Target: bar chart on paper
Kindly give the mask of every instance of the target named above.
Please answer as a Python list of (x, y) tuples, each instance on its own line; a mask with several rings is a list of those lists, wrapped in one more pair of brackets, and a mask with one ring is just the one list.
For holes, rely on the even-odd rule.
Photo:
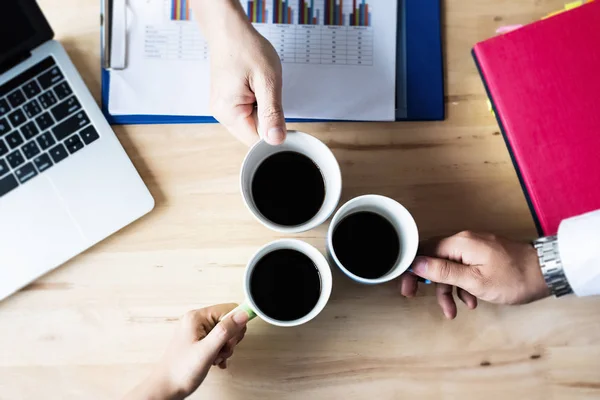
[(193, 20), (193, 13), (191, 9), (191, 0), (150, 0), (162, 5), (157, 22), (146, 24), (144, 32), (144, 55), (147, 59), (193, 61), (208, 61), (209, 52), (207, 43), (202, 36)]
[(170, 19), (173, 21), (188, 21), (192, 19), (191, 15), (190, 4), (190, 0), (170, 0)]
[(273, 44), (283, 63), (334, 64), (368, 66), (373, 64), (373, 50), (372, 8), (367, 0), (251, 0), (242, 2), (249, 20), (261, 34)]
[[(291, 24), (292, 24), (295, 16), (295, 12), (291, 5), (292, 2), (288, 0), (253, 0), (247, 1), (246, 10), (250, 22), (257, 23)], [(268, 2), (270, 6), (266, 6)]]
[[(335, 64), (361, 66), (372, 66), (374, 54), (374, 33), (371, 4), (366, 0), (240, 0), (249, 20), (262, 35), (272, 43), (283, 63), (310, 64)], [(208, 60), (208, 47), (194, 23), (190, 0), (162, 0), (164, 5), (165, 23), (146, 26), (145, 54), (147, 58), (191, 60)]]
[(293, 24), (323, 25), (334, 26), (369, 26), (372, 18), (367, 0), (250, 0), (246, 2), (241, 0), (246, 9), (249, 20), (254, 23)]
[[(396, 48), (397, 2), (389, 0), (240, 0), (240, 6), (257, 31), (272, 44), (282, 62), (283, 100), (287, 118), (390, 121), (395, 119), (396, 92)], [(128, 4), (136, 18), (135, 28), (130, 31), (128, 45), (132, 50), (126, 70), (111, 72), (109, 111), (114, 115), (147, 115), (203, 116), (210, 115), (210, 88), (211, 84), (209, 48), (194, 18), (191, 0), (128, 0)]]

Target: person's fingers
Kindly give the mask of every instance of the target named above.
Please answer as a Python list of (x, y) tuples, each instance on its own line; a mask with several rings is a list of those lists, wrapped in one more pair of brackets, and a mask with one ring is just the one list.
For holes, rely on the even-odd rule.
[[(245, 116), (241, 116), (237, 118), (232, 122), (224, 124), (229, 131), (237, 138), (244, 143), (249, 146), (251, 146), (257, 142), (260, 138), (258, 134), (257, 126), (255, 117), (251, 111), (249, 115)], [(253, 109), (255, 107), (252, 105), (244, 105), (248, 107)]]
[(241, 339), (241, 337), (243, 334), (243, 332), (240, 332), (237, 336), (229, 340), (225, 346), (221, 349), (221, 353), (228, 353), (233, 352), (234, 349)]
[(446, 318), (451, 319), (455, 319), (457, 312), (457, 307), (455, 301), (453, 297), (453, 287), (450, 285), (439, 283), (436, 286), (436, 294), (437, 300)]
[(422, 255), (451, 260), (466, 265), (474, 265), (481, 264), (482, 260), (489, 251), (489, 243), (495, 240), (495, 235), (484, 233), (477, 233), (470, 231), (464, 231), (449, 237), (443, 238), (435, 238), (423, 241), (419, 246), (419, 254)]
[(225, 369), (227, 368), (227, 362), (228, 361), (224, 360), (222, 362), (218, 364), (219, 368), (224, 370)]
[(180, 328), (178, 331), (182, 337), (191, 342), (196, 342), (204, 338), (209, 331), (217, 324), (221, 317), (237, 307), (237, 304), (233, 303), (221, 304), (199, 309), (191, 310), (182, 315)]
[(246, 80), (230, 85), (218, 85), (214, 82), (211, 91), (211, 99), (210, 106), (212, 114), (221, 124), (225, 126), (230, 133), (244, 143), (250, 146), (259, 140), (255, 115), (255, 106), (256, 98), (254, 94), (247, 86)]
[(230, 352), (231, 352), (235, 345), (236, 344), (232, 344), (230, 340), (229, 342), (224, 345), (220, 350), (218, 354), (218, 356), (222, 356)]
[(212, 365), (217, 365), (224, 360), (229, 358), (233, 355), (235, 347), (243, 340), (247, 327), (244, 327), (240, 334), (236, 337), (232, 339), (226, 344), (222, 347)]
[(402, 274), (398, 279), (398, 285), (400, 292), (403, 296), (411, 298), (415, 296), (417, 291), (418, 285), (417, 280), (417, 276), (409, 272)]
[(245, 334), (245, 329), (247, 328), (244, 328), (237, 336), (231, 339), (228, 343), (226, 347), (234, 348), (243, 338)]
[(232, 347), (228, 347), (224, 350), (221, 350), (219, 354), (218, 353), (218, 358), (227, 359), (231, 357), (233, 355), (234, 351)]
[(258, 108), (257, 112), (258, 120), (258, 128), (260, 131), (260, 136), (268, 143), (272, 145), (278, 145), (284, 142), (287, 133), (282, 102), (282, 82), (280, 74), (273, 74), (269, 76), (257, 76), (253, 81), (253, 88), (256, 98)]
[(418, 256), (413, 263), (412, 268), (414, 274), (434, 282), (446, 284), (463, 288), (470, 292), (474, 292), (480, 283), (477, 279), (470, 266), (463, 265), (449, 260), (437, 258)]
[[(244, 311), (239, 311), (234, 314), (225, 318), (215, 325), (208, 335), (196, 345), (202, 359), (209, 364), (213, 362), (223, 347), (232, 339), (238, 336), (242, 331), (249, 319), (248, 314)], [(225, 314), (219, 316), (220, 319)]]
[(245, 336), (246, 330), (247, 332), (247, 327), (244, 327), (244, 328), (240, 334), (237, 339), (237, 343), (240, 343), (243, 339)]
[(465, 250), (465, 247), (469, 245), (467, 237), (461, 233), (448, 237), (434, 238), (426, 240), (420, 243), (419, 248), (419, 252), (421, 255), (452, 260), (458, 262), (462, 262), (462, 255)]
[(464, 304), (470, 309), (475, 309), (477, 306), (477, 298), (473, 295), (465, 290), (461, 288), (457, 288), (457, 295)]

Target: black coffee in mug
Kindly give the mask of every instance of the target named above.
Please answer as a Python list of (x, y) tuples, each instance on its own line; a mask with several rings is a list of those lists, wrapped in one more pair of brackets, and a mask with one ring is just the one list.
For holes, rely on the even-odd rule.
[(298, 251), (290, 249), (280, 249), (267, 254), (258, 261), (251, 272), (250, 281), (250, 294), (255, 304), (259, 310), (269, 317), (281, 321), (293, 321), (304, 317), (314, 309), (321, 295), (321, 279), (319, 271), (313, 261), (306, 255)]
[(320, 169), (309, 157), (294, 151), (284, 151), (272, 155), (266, 159), (258, 166), (252, 181), (252, 198), (257, 209), (265, 218), (276, 224), (287, 226), (295, 226), (304, 224), (313, 218), (319, 211), (325, 199), (325, 185), (323, 176)]
[(373, 212), (357, 212), (347, 216), (338, 224), (333, 233), (332, 239), (333, 251), (342, 265), (353, 274), (366, 279), (377, 279), (391, 271), (398, 261), (400, 254), (400, 243), (398, 233), (392, 224), (385, 217)]

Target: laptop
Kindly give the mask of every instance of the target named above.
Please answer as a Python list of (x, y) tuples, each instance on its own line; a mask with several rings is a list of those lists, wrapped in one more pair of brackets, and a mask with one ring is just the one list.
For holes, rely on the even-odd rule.
[(0, 2), (0, 300), (97, 243), (150, 211), (154, 206), (154, 200), (117, 139), (61, 44), (53, 40), (53, 32), (35, 0), (11, 0)]

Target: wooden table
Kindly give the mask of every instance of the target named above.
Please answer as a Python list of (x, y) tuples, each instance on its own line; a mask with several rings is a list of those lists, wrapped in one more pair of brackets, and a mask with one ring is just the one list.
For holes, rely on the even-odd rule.
[[(217, 125), (115, 127), (116, 132), (156, 200), (155, 211), (0, 304), (0, 399), (116, 399), (141, 379), (161, 354), (180, 315), (187, 310), (216, 303), (242, 300), (243, 266), (256, 248), (280, 236), (256, 223), (244, 207), (238, 188), (238, 171), (246, 149)], [(431, 287), (410, 301), (400, 297), (393, 286), (359, 287), (334, 270), (334, 288), (330, 304), (316, 320), (296, 329), (280, 329), (255, 320), (227, 371), (213, 370), (193, 399), (454, 399), (570, 399), (600, 397), (600, 299), (548, 299), (528, 306), (502, 307), (483, 304), (473, 313), (460, 306), (456, 321), (444, 321)], [(434, 123), (322, 123), (291, 126), (314, 134), (330, 146), (341, 164), (344, 182), (343, 201), (364, 193), (381, 193), (401, 201), (414, 215), (423, 237), (450, 233), (467, 228), (494, 232), (522, 240), (535, 237), (534, 226), (497, 125), (487, 110), (485, 93), (469, 53), (476, 41), (493, 36), (498, 25), (529, 22), (562, 7), (562, 0), (445, 0), (444, 12), (448, 120)], [(44, 12), (95, 96), (99, 101), (99, 3), (92, 0), (39, 0)], [(323, 250), (326, 225), (298, 237)]]

